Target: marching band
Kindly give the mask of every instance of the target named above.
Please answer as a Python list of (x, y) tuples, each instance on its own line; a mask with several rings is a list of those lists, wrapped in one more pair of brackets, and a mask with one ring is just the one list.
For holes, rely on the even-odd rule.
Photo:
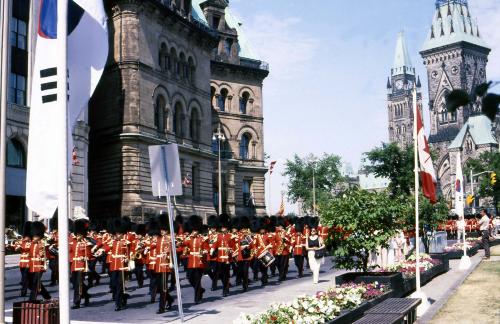
[[(110, 279), (110, 289), (116, 312), (126, 308), (128, 299), (127, 284), (134, 274), (139, 288), (144, 287), (145, 275), (149, 282), (150, 303), (155, 303), (159, 294), (158, 315), (171, 309), (173, 301), (170, 291), (175, 289), (175, 278), (173, 268), (173, 253), (177, 254), (178, 259), (186, 272), (186, 276), (194, 291), (194, 303), (202, 303), (205, 290), (202, 286), (202, 275), (210, 275), (212, 292), (219, 289), (218, 282), (222, 282), (222, 297), (228, 296), (231, 288), (231, 270), (236, 278), (234, 286), (242, 285), (243, 293), (248, 290), (250, 281), (249, 272), (253, 271), (253, 281), (260, 281), (265, 287), (277, 268), (279, 281), (287, 280), (289, 258), (293, 257), (299, 278), (303, 277), (306, 257), (306, 241), (311, 228), (315, 228), (324, 241), (330, 232), (327, 227), (319, 225), (318, 218), (310, 217), (294, 218), (272, 217), (240, 217), (232, 218), (225, 214), (218, 216), (209, 216), (205, 226), (201, 217), (195, 215), (185, 219), (179, 216), (175, 218), (174, 229), (170, 229), (165, 215), (151, 219), (147, 224), (133, 224), (127, 217), (113, 219), (103, 228), (82, 219), (73, 222), (69, 239), (71, 279), (74, 291), (73, 298), (73, 309), (79, 309), (83, 298), (85, 307), (90, 304), (91, 295), (88, 290), (95, 285), (99, 285), (101, 276), (95, 270), (99, 261), (102, 265), (102, 273), (108, 271)], [(52, 270), (51, 285), (57, 280), (57, 260), (58, 252), (56, 231), (48, 234), (42, 222), (25, 222), (22, 238), (8, 247), (20, 254), (21, 296), (26, 298), (29, 287), (30, 291), (29, 299), (34, 302), (40, 293), (45, 300), (52, 298), (40, 280), (47, 268)], [(175, 231), (176, 249), (172, 249), (170, 230)]]

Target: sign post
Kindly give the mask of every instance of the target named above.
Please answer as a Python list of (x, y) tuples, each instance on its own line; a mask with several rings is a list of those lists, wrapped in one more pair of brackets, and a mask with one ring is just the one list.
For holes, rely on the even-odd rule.
[(154, 196), (160, 197), (165, 196), (166, 198), (172, 248), (171, 254), (172, 254), (176, 279), (176, 285), (178, 309), (181, 322), (184, 322), (184, 318), (182, 302), (181, 285), (180, 287), (178, 260), (177, 261), (175, 234), (173, 208), (171, 202), (171, 196), (182, 195), (182, 187), (179, 161), (178, 148), (176, 144), (149, 146), (149, 152), (151, 171), (151, 181)]

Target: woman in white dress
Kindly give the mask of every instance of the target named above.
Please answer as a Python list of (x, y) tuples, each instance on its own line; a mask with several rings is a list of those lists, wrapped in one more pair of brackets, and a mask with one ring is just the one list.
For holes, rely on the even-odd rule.
[(308, 251), (308, 255), (309, 265), (313, 274), (313, 284), (317, 284), (319, 280), (319, 275), (320, 267), (323, 262), (323, 258), (315, 258), (315, 251), (317, 250), (324, 249), (324, 244), (322, 239), (318, 235), (316, 226), (310, 229), (310, 234), (306, 240), (306, 250)]

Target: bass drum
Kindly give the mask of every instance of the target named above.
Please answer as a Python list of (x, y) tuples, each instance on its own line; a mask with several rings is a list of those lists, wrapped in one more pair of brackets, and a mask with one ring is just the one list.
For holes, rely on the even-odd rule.
[(266, 267), (268, 267), (275, 261), (275, 257), (273, 255), (270, 251), (267, 250), (263, 252), (258, 256), (259, 261)]

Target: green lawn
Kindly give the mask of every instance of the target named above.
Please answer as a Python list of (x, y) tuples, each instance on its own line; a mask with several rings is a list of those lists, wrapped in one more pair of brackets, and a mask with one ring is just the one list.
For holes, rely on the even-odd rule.
[[(448, 324), (452, 323), (469, 324), (481, 324), (492, 323), (496, 324), (500, 323), (500, 291), (498, 283), (500, 279), (500, 262), (495, 262), (483, 261), (464, 282), (457, 290), (430, 323), (437, 324)], [(496, 253), (500, 255), (500, 245), (495, 248)]]

